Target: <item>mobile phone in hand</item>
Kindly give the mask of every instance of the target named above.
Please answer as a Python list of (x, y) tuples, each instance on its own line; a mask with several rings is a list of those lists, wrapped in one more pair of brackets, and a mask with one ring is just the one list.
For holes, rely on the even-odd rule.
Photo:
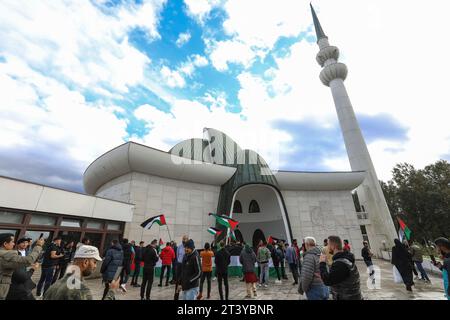
[(39, 239), (42, 239), (44, 237), (44, 233), (41, 233)]

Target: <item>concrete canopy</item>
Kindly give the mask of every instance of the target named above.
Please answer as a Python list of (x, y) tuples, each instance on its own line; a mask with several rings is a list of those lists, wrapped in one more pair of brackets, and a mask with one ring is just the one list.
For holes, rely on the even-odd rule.
[(100, 187), (111, 180), (131, 172), (138, 172), (181, 180), (212, 185), (222, 185), (235, 173), (236, 169), (234, 168), (204, 162), (196, 161), (192, 163), (184, 158), (156, 149), (132, 142), (129, 142), (109, 151), (98, 158), (86, 169), (83, 180), (85, 191), (89, 194), (95, 194)]

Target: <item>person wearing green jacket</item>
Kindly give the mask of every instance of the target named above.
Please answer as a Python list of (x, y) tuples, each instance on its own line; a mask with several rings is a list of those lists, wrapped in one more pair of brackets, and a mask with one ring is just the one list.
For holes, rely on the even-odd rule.
[(33, 250), (28, 256), (22, 256), (18, 254), (17, 250), (14, 250), (15, 242), (14, 235), (10, 233), (4, 233), (0, 235), (0, 300), (5, 300), (9, 290), (11, 283), (11, 278), (14, 271), (20, 268), (28, 267), (35, 263), (41, 253), (44, 240), (42, 239), (37, 240)]
[(257, 254), (257, 260), (260, 266), (260, 277), (259, 286), (263, 286), (263, 287), (267, 288), (268, 284), (269, 276), (269, 261), (271, 257), (271, 255), (270, 251), (267, 247), (267, 243), (263, 242), (261, 246), (259, 248)]

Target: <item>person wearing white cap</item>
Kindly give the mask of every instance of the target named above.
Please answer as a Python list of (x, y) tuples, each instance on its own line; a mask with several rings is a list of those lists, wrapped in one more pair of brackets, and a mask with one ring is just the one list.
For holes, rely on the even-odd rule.
[[(84, 278), (92, 274), (96, 269), (97, 261), (102, 261), (97, 248), (89, 245), (82, 245), (77, 250), (74, 256), (73, 264), (68, 267), (66, 275), (51, 286), (44, 295), (44, 300), (94, 300), (90, 290), (86, 285), (84, 281)], [(120, 280), (118, 279), (112, 281), (109, 287), (109, 291), (104, 300), (114, 300), (115, 298), (114, 290), (118, 288)]]

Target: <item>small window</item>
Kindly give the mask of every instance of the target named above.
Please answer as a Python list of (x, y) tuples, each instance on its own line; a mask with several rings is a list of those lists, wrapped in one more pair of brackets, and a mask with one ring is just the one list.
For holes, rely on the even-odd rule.
[(108, 222), (107, 227), (108, 230), (120, 231), (121, 229), (121, 223), (113, 222)]
[(37, 225), (50, 226), (54, 226), (56, 223), (56, 218), (51, 216), (41, 215), (33, 215), (31, 216), (30, 225)]
[(234, 203), (233, 209), (233, 213), (242, 213), (242, 206), (240, 201), (238, 200), (237, 199)]
[(15, 224), (22, 224), (23, 218), (23, 214), (19, 213), (3, 211), (0, 211), (0, 223)]
[(64, 218), (63, 219), (61, 222), (61, 226), (64, 227), (68, 227), (81, 228), (81, 221), (76, 219), (72, 219)]
[(215, 140), (215, 136), (212, 136), (210, 140), (210, 143), (213, 143)]
[(214, 157), (215, 157), (215, 147), (211, 152), (211, 156)]
[(91, 220), (87, 222), (86, 228), (91, 229), (103, 229), (103, 223), (104, 222)]
[(250, 202), (249, 209), (249, 213), (258, 213), (260, 212), (260, 208), (258, 204), (255, 200), (253, 200)]

